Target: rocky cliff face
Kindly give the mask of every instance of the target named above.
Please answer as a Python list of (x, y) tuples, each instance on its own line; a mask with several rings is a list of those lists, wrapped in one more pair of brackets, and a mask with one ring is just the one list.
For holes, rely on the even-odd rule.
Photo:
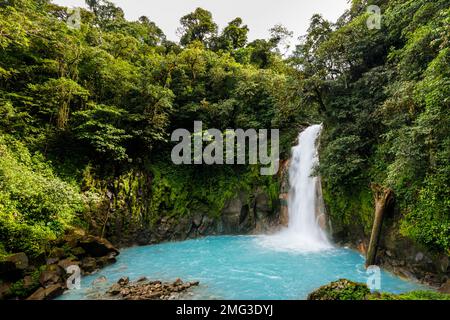
[(185, 213), (161, 212), (152, 208), (151, 197), (152, 187), (151, 189), (152, 179), (141, 172), (137, 174), (131, 175), (121, 181), (117, 180), (110, 183), (104, 190), (104, 200), (86, 220), (91, 221), (90, 232), (97, 234), (109, 239), (115, 244), (122, 247), (133, 245), (145, 245), (168, 241), (185, 240), (205, 236), (214, 235), (252, 234), (265, 232), (279, 225), (280, 213), (280, 207), (278, 199), (273, 199), (265, 186), (256, 186), (238, 189), (224, 203), (219, 213), (215, 212), (205, 204), (198, 204), (193, 208), (188, 208)]

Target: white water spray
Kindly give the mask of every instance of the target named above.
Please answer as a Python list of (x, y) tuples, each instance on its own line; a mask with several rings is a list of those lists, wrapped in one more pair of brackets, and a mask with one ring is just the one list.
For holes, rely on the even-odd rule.
[(316, 214), (316, 207), (318, 203), (316, 188), (318, 182), (317, 177), (312, 176), (313, 170), (318, 163), (318, 155), (316, 141), (322, 129), (322, 125), (313, 125), (304, 130), (299, 136), (299, 144), (292, 149), (292, 158), (289, 171), (289, 175), (290, 189), (288, 201), (289, 223), (287, 228), (276, 234), (271, 236), (263, 237), (262, 244), (274, 248), (284, 250), (311, 251), (317, 251), (331, 248), (332, 247), (324, 231), (320, 226)]

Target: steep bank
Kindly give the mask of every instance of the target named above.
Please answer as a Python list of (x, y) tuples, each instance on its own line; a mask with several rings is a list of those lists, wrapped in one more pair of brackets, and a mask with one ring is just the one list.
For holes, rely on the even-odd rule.
[(119, 177), (108, 183), (97, 181), (96, 189), (104, 193), (104, 200), (100, 206), (94, 207), (84, 219), (89, 222), (89, 229), (92, 233), (104, 236), (119, 246), (144, 245), (176, 240), (182, 240), (210, 235), (262, 233), (278, 226), (280, 217), (279, 191), (281, 178), (277, 176), (259, 176), (256, 168), (245, 169), (237, 171), (229, 168), (217, 169), (212, 176), (207, 172), (198, 174), (192, 172), (190, 167), (179, 168), (171, 164), (152, 168), (146, 171), (134, 171)]

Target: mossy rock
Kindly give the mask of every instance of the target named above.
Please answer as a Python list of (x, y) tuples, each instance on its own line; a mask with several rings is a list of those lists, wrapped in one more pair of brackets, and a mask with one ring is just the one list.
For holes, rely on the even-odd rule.
[(321, 287), (309, 294), (307, 299), (310, 300), (366, 300), (370, 294), (370, 290), (366, 284), (358, 283), (354, 282), (344, 279), (339, 280), (331, 283)]

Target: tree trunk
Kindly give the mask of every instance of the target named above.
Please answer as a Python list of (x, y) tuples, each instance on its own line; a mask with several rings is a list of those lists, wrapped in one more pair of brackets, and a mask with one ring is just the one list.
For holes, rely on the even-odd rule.
[(390, 205), (393, 199), (393, 192), (390, 188), (385, 188), (376, 184), (371, 185), (373, 191), (375, 203), (375, 216), (371, 236), (369, 246), (367, 253), (366, 262), (366, 267), (370, 266), (375, 264), (375, 261), (379, 242), (381, 231), (383, 219), (386, 211)]

